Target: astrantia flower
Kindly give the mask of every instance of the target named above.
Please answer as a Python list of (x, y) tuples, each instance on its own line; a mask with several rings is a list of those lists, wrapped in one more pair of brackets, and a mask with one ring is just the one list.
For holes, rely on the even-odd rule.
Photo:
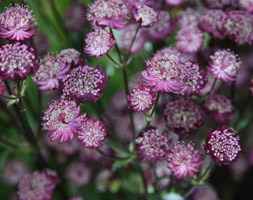
[(189, 177), (193, 177), (199, 170), (199, 168), (203, 163), (202, 156), (199, 151), (200, 150), (195, 149), (193, 145), (189, 143), (179, 142), (174, 145), (170, 150), (170, 152), (167, 157), (168, 159), (168, 167), (173, 171), (173, 175), (177, 177), (179, 179), (189, 176)]
[(194, 53), (198, 52), (201, 48), (203, 44), (204, 40), (203, 33), (196, 27), (191, 27), (189, 28), (184, 28), (180, 29), (177, 35), (175, 44), (176, 46), (181, 52), (186, 53)]
[(104, 29), (95, 29), (94, 31), (87, 34), (86, 37), (85, 41), (86, 45), (84, 49), (84, 52), (89, 55), (92, 56), (99, 57), (108, 53), (115, 44), (116, 42), (112, 37), (111, 33)]
[(147, 29), (148, 36), (152, 38), (153, 39), (162, 40), (166, 39), (169, 35), (174, 29), (174, 24), (170, 15), (167, 11), (161, 11), (157, 12), (157, 21), (154, 23), (155, 24)]
[(203, 30), (209, 33), (215, 38), (223, 39), (225, 37), (225, 33), (224, 28), (227, 18), (227, 17), (226, 13), (221, 10), (216, 10), (212, 9), (214, 10), (207, 10), (205, 14), (202, 16), (201, 17), (199, 21), (200, 21), (200, 26), (202, 29)]
[(185, 95), (198, 94), (199, 94), (201, 89), (205, 86), (206, 82), (207, 82), (206, 77), (205, 71), (198, 66), (198, 64), (195, 64), (191, 62), (184, 62), (186, 63), (182, 64), (180, 77), (182, 82), (182, 87), (180, 93)]
[(26, 46), (28, 45), (17, 43), (13, 43), (15, 44), (9, 44), (3, 45), (0, 49), (0, 75), (1, 75), (3, 79), (10, 79), (17, 80), (24, 79), (29, 75), (35, 71), (36, 71), (38, 66), (36, 61), (35, 60), (35, 51), (33, 48)]
[(253, 1), (251, 0), (239, 0), (239, 2), (240, 6), (246, 9), (251, 12), (253, 11)]
[(165, 1), (169, 6), (173, 6), (177, 7), (181, 5), (188, 0), (165, 0)]
[(225, 30), (225, 33), (233, 40), (238, 44), (241, 45), (248, 44), (252, 44), (253, 42), (253, 15), (250, 13), (246, 11), (240, 10), (232, 10), (227, 13), (227, 20), (224, 26)]
[(139, 26), (145, 27), (149, 27), (153, 25), (157, 20), (157, 14), (154, 10), (154, 9), (148, 6), (144, 5), (137, 5), (133, 10), (133, 14), (132, 14), (135, 21), (136, 21), (141, 25)]
[(76, 161), (73, 161), (67, 168), (65, 174), (66, 179), (67, 179), (70, 184), (75, 186), (78, 187), (86, 185), (89, 183), (91, 176), (91, 170), (84, 165), (84, 163)]
[(64, 78), (63, 83), (63, 93), (65, 97), (68, 97), (77, 101), (83, 102), (88, 101), (96, 102), (99, 98), (101, 98), (103, 90), (107, 83), (107, 79), (104, 71), (101, 67), (97, 68), (93, 68), (87, 65), (83, 66), (80, 66), (70, 71), (70, 73)]
[(94, 27), (98, 26), (103, 28), (108, 26), (110, 28), (120, 29), (124, 27), (126, 24), (128, 19), (129, 11), (124, 1), (122, 0), (96, 0), (89, 8), (89, 10), (87, 14), (87, 20), (91, 22)]
[(199, 23), (199, 20), (200, 14), (194, 10), (190, 8), (185, 9), (187, 10), (181, 12), (178, 16), (177, 24), (180, 30), (181, 29), (192, 27), (194, 28), (198, 27)]
[(226, 97), (226, 96), (218, 94), (216, 94), (211, 96), (205, 101), (204, 105), (208, 113), (210, 114), (211, 118), (215, 120), (216, 122), (223, 123), (230, 120), (233, 116), (233, 106), (231, 100)]
[(13, 7), (8, 8), (1, 14), (0, 15), (0, 37), (14, 40), (18, 40), (18, 41), (30, 38), (36, 33), (36, 27), (37, 23), (35, 18), (31, 10), (24, 6), (15, 6)]
[(78, 138), (82, 145), (83, 145), (88, 148), (97, 148), (102, 146), (107, 134), (107, 130), (104, 123), (103, 123), (97, 119), (96, 120), (89, 118), (90, 119), (85, 119), (79, 122), (81, 126), (78, 132)]
[(57, 56), (57, 60), (62, 66), (62, 64), (66, 66), (66, 67), (68, 66), (73, 67), (77, 66), (81, 63), (82, 59), (81, 53), (78, 51), (74, 49), (68, 48), (70, 49), (65, 49), (60, 52)]
[(216, 9), (221, 9), (225, 7), (234, 5), (236, 2), (236, 5), (238, 0), (201, 0), (201, 1), (206, 7)]
[[(43, 121), (43, 126), (44, 130), (46, 130), (50, 132), (50, 137), (52, 141), (54, 141), (58, 140), (62, 142), (72, 139), (74, 135), (79, 127), (79, 123), (77, 120), (77, 118), (80, 112), (80, 107), (73, 101), (61, 100), (57, 100), (59, 101), (54, 101), (47, 109), (44, 114)], [(81, 116), (85, 117), (85, 114)]]
[(149, 127), (147, 130), (138, 135), (138, 136), (135, 141), (136, 143), (136, 150), (138, 157), (142, 160), (146, 160), (154, 163), (159, 161), (163, 161), (168, 152), (171, 147), (171, 142), (167, 134), (169, 134), (167, 132), (161, 133), (160, 133), (158, 129), (154, 127)]
[(56, 186), (59, 182), (59, 179), (55, 173), (51, 171), (45, 170), (47, 171), (40, 172), (34, 171), (36, 172), (26, 174), (21, 180), (18, 185), (18, 195), (20, 200), (50, 200), (52, 197), (53, 191)]
[(38, 85), (40, 90), (49, 90), (59, 88), (60, 82), (65, 76), (68, 71), (70, 70), (70, 66), (63, 63), (61, 64), (54, 55), (46, 54), (39, 62), (39, 68), (37, 72), (35, 74), (33, 78), (34, 82)]
[(144, 85), (142, 85), (137, 88), (133, 89), (129, 95), (127, 97), (129, 104), (129, 105), (133, 110), (138, 111), (142, 111), (151, 109), (151, 108), (155, 101), (156, 97), (156, 93), (151, 90), (152, 89)]
[(242, 149), (241, 148), (240, 140), (239, 135), (230, 127), (226, 126), (222, 126), (210, 131), (208, 134), (204, 148), (207, 154), (211, 156), (214, 161), (218, 164), (230, 164), (236, 161), (239, 157)]
[(68, 30), (73, 32), (77, 32), (81, 31), (85, 24), (86, 20), (85, 15), (86, 17), (86, 8), (84, 4), (78, 2), (76, 3), (72, 3), (67, 9), (64, 15), (64, 24)]
[(181, 86), (180, 79), (180, 68), (177, 57), (172, 55), (168, 57), (166, 56), (162, 56), (159, 55), (155, 56), (150, 60), (146, 62), (147, 67), (142, 73), (143, 79), (146, 83), (148, 86), (153, 87), (153, 91), (158, 92), (156, 91), (167, 92), (177, 92), (179, 91)]
[(174, 129), (176, 133), (180, 134), (184, 133), (188, 133), (197, 129), (203, 122), (205, 117), (203, 111), (199, 105), (193, 101), (192, 100), (184, 99), (178, 99), (180, 100), (176, 100), (168, 102), (164, 111), (164, 114), (166, 118), (166, 122), (169, 128), (170, 128)]
[(198, 186), (194, 192), (191, 199), (194, 200), (219, 200), (219, 198), (216, 191), (215, 190), (211, 185), (207, 184), (203, 185), (205, 186)]
[(211, 59), (209, 65), (209, 69), (212, 74), (218, 79), (222, 80), (225, 82), (227, 82), (234, 81), (240, 67), (241, 62), (239, 61), (238, 60), (237, 56), (232, 52), (228, 50), (218, 50), (211, 56), (210, 57)]

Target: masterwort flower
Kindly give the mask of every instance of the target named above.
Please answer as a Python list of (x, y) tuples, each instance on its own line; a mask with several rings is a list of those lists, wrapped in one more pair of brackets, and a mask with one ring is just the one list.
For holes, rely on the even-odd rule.
[(74, 67), (79, 65), (80, 63), (81, 65), (82, 60), (83, 60), (80, 52), (75, 49), (69, 48), (68, 49), (64, 49), (57, 55), (57, 59), (59, 63), (66, 66), (66, 68), (69, 67)]
[(148, 27), (153, 26), (153, 25), (157, 20), (157, 14), (154, 9), (148, 6), (144, 5), (138, 5), (134, 7), (132, 15), (133, 15), (133, 19), (140, 24), (140, 26), (144, 27)]

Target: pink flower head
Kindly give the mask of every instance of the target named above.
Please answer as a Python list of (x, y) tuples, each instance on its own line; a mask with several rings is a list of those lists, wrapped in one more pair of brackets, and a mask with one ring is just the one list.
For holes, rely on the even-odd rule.
[(84, 165), (84, 163), (76, 161), (70, 163), (65, 172), (65, 176), (69, 183), (74, 186), (79, 187), (87, 185), (90, 181), (91, 177), (91, 170)]
[(181, 94), (186, 95), (199, 94), (201, 89), (203, 89), (207, 81), (205, 71), (199, 67), (199, 65), (188, 61), (182, 64), (180, 77), (182, 82)]
[(198, 186), (194, 192), (191, 199), (194, 200), (218, 200), (220, 199), (217, 194), (216, 190), (210, 185), (208, 184), (206, 184), (202, 186)]
[(133, 10), (133, 14), (132, 14), (135, 21), (136, 21), (141, 25), (139, 26), (145, 27), (149, 27), (153, 26), (153, 25), (157, 20), (157, 14), (154, 10), (154, 9), (146, 5), (137, 5)]
[(229, 82), (234, 81), (240, 67), (241, 62), (240, 62), (235, 54), (229, 50), (218, 50), (211, 56), (210, 57), (211, 59), (209, 65), (209, 70), (217, 79), (222, 80), (225, 82)]
[(225, 32), (228, 36), (230, 38), (240, 45), (248, 44), (252, 44), (253, 42), (253, 15), (250, 13), (246, 11), (240, 10), (232, 10), (227, 13), (227, 18), (226, 22), (224, 26), (225, 30)]
[(66, 73), (70, 70), (70, 66), (63, 63), (60, 63), (55, 56), (48, 54), (47, 53), (39, 62), (39, 68), (37, 72), (35, 74), (33, 78), (34, 82), (38, 85), (40, 90), (49, 90), (59, 88), (60, 84), (60, 81), (65, 77)]
[(227, 16), (225, 12), (221, 10), (216, 10), (212, 9), (214, 10), (207, 10), (205, 14), (202, 16), (201, 17), (199, 21), (200, 21), (200, 27), (201, 27), (203, 31), (205, 31), (209, 33), (215, 38), (223, 39), (225, 37), (225, 33), (224, 28), (227, 18)]
[(2, 173), (4, 182), (8, 184), (9, 185), (16, 185), (23, 176), (28, 172), (28, 168), (26, 164), (23, 161), (19, 160), (9, 160), (5, 165), (3, 175)]
[(59, 182), (59, 179), (55, 172), (48, 170), (44, 170), (46, 171), (40, 172), (34, 171), (36, 172), (26, 174), (21, 180), (18, 185), (18, 193), (17, 191), (20, 200), (50, 200), (52, 197), (53, 191), (56, 186)]
[(108, 53), (115, 44), (116, 42), (112, 37), (111, 32), (110, 34), (107, 30), (98, 28), (99, 29), (95, 29), (94, 31), (87, 34), (86, 37), (85, 41), (86, 45), (84, 49), (84, 52), (89, 55), (92, 56), (99, 57)]
[(185, 53), (195, 53), (197, 52), (201, 49), (204, 42), (204, 39), (202, 31), (196, 27), (188, 27), (180, 29), (177, 35), (175, 44), (178, 49), (182, 52)]
[(16, 43), (3, 45), (0, 49), (0, 75), (1, 75), (3, 79), (22, 80), (35, 71), (36, 71), (38, 66), (36, 61), (35, 60), (35, 50), (32, 48), (24, 44), (20, 44), (19, 42)]
[(217, 122), (219, 123), (223, 123), (228, 121), (232, 119), (233, 115), (233, 106), (231, 100), (226, 97), (226, 96), (218, 94), (216, 94), (211, 96), (205, 101), (204, 106), (211, 117), (213, 119)]
[[(135, 24), (130, 24), (126, 26), (121, 30), (120, 31), (120, 37), (118, 43), (118, 44), (120, 47), (121, 48), (127, 52), (129, 51), (130, 47), (131, 44), (135, 34), (136, 30), (139, 27)], [(130, 53), (133, 54), (137, 53), (143, 49), (145, 44), (147, 40), (146, 36), (144, 33), (143, 29), (140, 29), (137, 34), (136, 38), (131, 48)]]
[(154, 163), (159, 161), (163, 161), (168, 152), (171, 147), (171, 141), (168, 136), (168, 132), (160, 133), (158, 129), (154, 127), (149, 127), (146, 131), (142, 132), (136, 139), (136, 150), (138, 157), (142, 160), (146, 160)]
[(97, 119), (95, 120), (90, 118), (88, 119), (82, 119), (80, 122), (81, 126), (78, 132), (78, 138), (83, 146), (87, 147), (88, 148), (97, 148), (102, 146), (107, 134), (107, 130), (105, 124), (100, 121)]
[(170, 15), (167, 11), (161, 11), (157, 12), (157, 20), (154, 24), (154, 25), (148, 28), (147, 31), (149, 37), (153, 39), (162, 40), (166, 39), (169, 35), (170, 34), (171, 34), (174, 29), (174, 24)]
[(122, 29), (127, 23), (129, 12), (128, 8), (123, 0), (97, 0), (92, 4), (90, 6), (87, 15), (88, 22), (89, 20), (93, 26), (93, 27), (97, 27), (98, 26), (103, 28), (106, 27), (117, 29)]
[(178, 99), (180, 100), (176, 100), (168, 102), (164, 111), (164, 113), (168, 127), (172, 128), (177, 134), (190, 133), (190, 132), (195, 130), (200, 127), (203, 122), (205, 118), (204, 112), (198, 104), (191, 100), (185, 99)]
[(225, 164), (230, 164), (236, 161), (239, 157), (242, 149), (241, 148), (240, 139), (238, 135), (231, 127), (226, 126), (222, 126), (210, 131), (208, 134), (204, 148), (207, 154), (210, 155), (215, 162), (220, 165)]
[(158, 56), (155, 56), (150, 60), (146, 62), (147, 67), (142, 73), (143, 79), (146, 83), (149, 86), (153, 88), (153, 91), (158, 92), (158, 91), (165, 92), (177, 92), (179, 91), (181, 86), (180, 77), (179, 78), (180, 74), (179, 58), (173, 55), (169, 56), (170, 57), (157, 55)]
[(64, 24), (69, 31), (73, 32), (77, 32), (81, 31), (84, 26), (86, 22), (86, 17), (85, 19), (86, 13), (87, 13), (86, 8), (84, 4), (80, 3), (76, 2), (78, 3), (72, 3), (67, 9), (64, 15)]
[(142, 85), (132, 90), (130, 94), (127, 97), (129, 104), (129, 105), (133, 110), (137, 111), (141, 111), (150, 110), (154, 103), (156, 98), (156, 93), (151, 90), (152, 89), (144, 85)]
[(192, 177), (198, 172), (199, 172), (199, 166), (203, 165), (202, 155), (201, 155), (199, 150), (194, 148), (194, 147), (191, 143), (177, 142), (170, 150), (170, 152), (167, 157), (168, 161), (168, 166), (172, 171), (174, 176), (175, 176), (179, 179), (187, 177), (187, 176)]
[(253, 12), (253, 1), (251, 0), (239, 0), (239, 3), (242, 8), (246, 9), (250, 12)]
[(63, 79), (63, 92), (64, 96), (77, 101), (81, 102), (90, 101), (95, 102), (100, 98), (101, 98), (103, 90), (105, 87), (107, 83), (107, 79), (104, 71), (101, 67), (97, 68), (93, 68), (87, 65), (83, 66), (79, 66), (78, 68), (72, 69), (68, 75)]
[(75, 49), (69, 48), (70, 49), (65, 49), (60, 52), (57, 56), (57, 60), (61, 65), (65, 65), (67, 67), (65, 68), (71, 67), (75, 67), (79, 65), (80, 63), (81, 65), (82, 60), (83, 60), (80, 52)]
[[(59, 140), (60, 142), (64, 142), (69, 140), (73, 138), (75, 133), (76, 133), (80, 125), (79, 124), (77, 118), (80, 112), (80, 107), (73, 101), (61, 100), (57, 100), (59, 101), (54, 101), (47, 109), (44, 113), (43, 121), (43, 126), (44, 130), (46, 130), (50, 132), (50, 137), (52, 142), (53, 141)], [(85, 113), (83, 116), (85, 119)]]
[(207, 8), (214, 9), (221, 9), (226, 7), (231, 6), (238, 4), (238, 0), (201, 0), (201, 1)]
[(194, 10), (190, 8), (188, 8), (184, 11), (183, 11), (178, 15), (177, 24), (179, 28), (179, 29), (183, 29), (191, 27), (193, 28), (197, 28), (199, 24), (199, 20), (200, 14)]
[(37, 23), (35, 18), (31, 10), (28, 9), (28, 7), (22, 6), (16, 6), (8, 8), (1, 14), (0, 15), (0, 37), (19, 41), (24, 40), (28, 38), (30, 38), (35, 35)]
[(165, 0), (165, 1), (169, 7), (170, 6), (179, 7), (180, 6), (188, 0)]

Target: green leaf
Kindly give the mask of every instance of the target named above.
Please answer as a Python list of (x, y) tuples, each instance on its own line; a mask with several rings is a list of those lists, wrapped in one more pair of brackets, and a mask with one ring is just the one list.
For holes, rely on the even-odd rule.
[(114, 171), (120, 168), (121, 168), (132, 161), (132, 158), (127, 158), (129, 159), (122, 160), (118, 160), (114, 162), (112, 168)]

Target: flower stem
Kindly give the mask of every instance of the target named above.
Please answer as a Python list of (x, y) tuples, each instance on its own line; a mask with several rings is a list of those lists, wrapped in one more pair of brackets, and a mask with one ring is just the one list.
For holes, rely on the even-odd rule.
[(138, 33), (141, 27), (139, 24), (136, 30), (133, 38), (130, 45), (127, 55), (126, 60), (126, 64), (128, 62), (131, 52), (133, 45), (136, 39)]

